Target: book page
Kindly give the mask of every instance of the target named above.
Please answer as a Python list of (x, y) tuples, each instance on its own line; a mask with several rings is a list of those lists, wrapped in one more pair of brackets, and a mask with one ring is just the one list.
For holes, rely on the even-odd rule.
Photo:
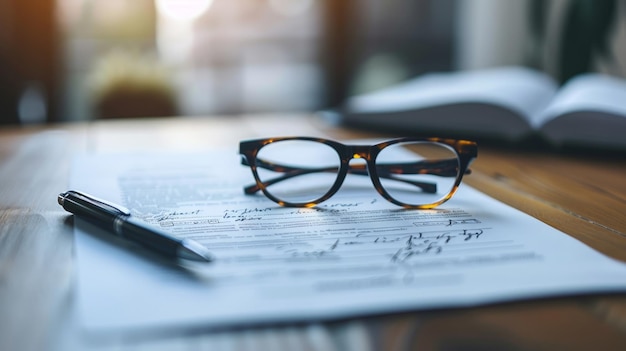
[(453, 199), (434, 210), (406, 210), (385, 201), (372, 188), (351, 187), (352, 179), (346, 179), (345, 190), (315, 208), (282, 208), (260, 195), (243, 195), (242, 187), (252, 182), (251, 170), (241, 165), (234, 149), (190, 154), (138, 154), (92, 155), (77, 158), (72, 173), (71, 188), (122, 204), (143, 220), (183, 238), (193, 238), (211, 250), (217, 261), (202, 268), (176, 269), (148, 259), (139, 250), (107, 239), (112, 236), (76, 218), (75, 226), (77, 321), (81, 330), (90, 334), (150, 332), (190, 327), (222, 327), (300, 321), (315, 321), (411, 310), (470, 306), (522, 299), (589, 293), (626, 291), (626, 265), (606, 257), (568, 236), (463, 184)]
[(544, 135), (555, 144), (572, 143), (583, 145), (605, 146), (626, 149), (626, 104), (626, 80), (599, 74), (585, 74), (574, 78), (564, 85), (548, 108), (538, 116), (537, 123)]
[(550, 77), (537, 71), (520, 67), (500, 67), (482, 70), (426, 74), (391, 87), (350, 98), (346, 105), (344, 118), (347, 123), (386, 127), (394, 126), (407, 130), (421, 132), (445, 132), (468, 135), (468, 137), (487, 136), (511, 140), (519, 139), (534, 131), (537, 124), (534, 119), (547, 107), (557, 91), (557, 85)]

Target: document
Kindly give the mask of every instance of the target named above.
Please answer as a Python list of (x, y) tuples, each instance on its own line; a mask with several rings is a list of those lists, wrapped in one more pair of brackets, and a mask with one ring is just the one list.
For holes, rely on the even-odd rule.
[(193, 153), (97, 154), (78, 157), (74, 165), (70, 187), (125, 206), (144, 221), (183, 238), (192, 238), (208, 248), (216, 261), (202, 267), (174, 267), (151, 259), (137, 248), (109, 240), (110, 235), (99, 235), (99, 229), (76, 218), (75, 229), (77, 319), (80, 328), (89, 333), (153, 331), (188, 327), (206, 328), (303, 321), (316, 321), (413, 310), (470, 306), (523, 299), (591, 293), (626, 291), (626, 264), (606, 257), (573, 238), (464, 184), (450, 201), (433, 210), (405, 210), (384, 200), (371, 185), (348, 177), (338, 194), (314, 208), (283, 208), (261, 195), (244, 195), (242, 188), (254, 182), (250, 168), (241, 165), (236, 150), (226, 149)]

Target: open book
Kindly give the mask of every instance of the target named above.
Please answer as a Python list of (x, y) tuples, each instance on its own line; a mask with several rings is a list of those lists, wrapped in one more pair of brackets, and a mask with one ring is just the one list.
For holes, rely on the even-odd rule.
[(504, 67), (485, 70), (427, 74), (389, 88), (350, 98), (341, 110), (341, 121), (348, 125), (400, 130), (406, 133), (496, 139), (517, 142), (532, 136), (539, 136), (556, 146), (569, 145), (590, 146), (615, 149), (626, 149), (626, 81), (601, 74), (586, 74), (574, 78), (560, 88), (550, 77), (540, 72), (520, 67)]

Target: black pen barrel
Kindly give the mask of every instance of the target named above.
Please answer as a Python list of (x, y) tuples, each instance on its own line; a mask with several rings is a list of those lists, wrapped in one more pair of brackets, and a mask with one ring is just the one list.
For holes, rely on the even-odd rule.
[(65, 193), (59, 201), (64, 209), (103, 229), (114, 232), (119, 236), (151, 249), (172, 257), (176, 256), (180, 240), (169, 234), (156, 228), (150, 228), (144, 223), (132, 217), (108, 211), (99, 204), (94, 202), (90, 199), (75, 193)]
[(103, 227), (108, 230), (112, 230), (114, 229), (113, 225), (115, 216), (114, 214), (107, 213), (82, 199), (71, 195), (71, 194), (66, 193), (59, 196), (59, 202), (65, 210), (78, 216), (88, 221), (93, 224)]
[(118, 236), (171, 258), (182, 258), (196, 261), (211, 262), (212, 258), (208, 250), (201, 245), (190, 239), (180, 239), (168, 233), (132, 217), (129, 210), (124, 208), (76, 191), (69, 191), (58, 195), (58, 203), (66, 210), (97, 226), (114, 233)]

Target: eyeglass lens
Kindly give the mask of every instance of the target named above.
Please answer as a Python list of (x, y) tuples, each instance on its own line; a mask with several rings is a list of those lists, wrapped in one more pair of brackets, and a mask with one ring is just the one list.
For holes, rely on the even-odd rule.
[(296, 140), (285, 140), (269, 144), (260, 149), (257, 155), (257, 162), (269, 162), (277, 167), (257, 167), (257, 172), (261, 181), (270, 183), (266, 190), (280, 200), (293, 203), (307, 203), (317, 200), (328, 192), (336, 181), (341, 163), (340, 157), (336, 151), (328, 145), (314, 141)]
[(391, 145), (381, 150), (376, 159), (376, 169), (382, 186), (389, 196), (402, 203), (412, 205), (419, 205), (435, 203), (443, 199), (452, 191), (460, 168), (458, 158), (455, 151), (448, 145), (430, 142), (406, 142)]
[[(395, 200), (408, 205), (419, 205), (435, 203), (448, 195), (454, 187), (459, 168), (458, 158), (454, 150), (447, 145), (429, 142), (405, 142), (390, 145), (381, 150), (375, 160), (377, 174), (383, 189)], [(285, 140), (269, 144), (260, 149), (257, 155), (257, 172), (261, 182), (269, 184), (266, 190), (280, 200), (292, 203), (304, 203), (313, 202), (328, 193), (337, 180), (341, 164), (340, 154), (330, 146), (319, 142), (302, 140)], [(351, 160), (348, 176), (342, 187), (360, 186), (366, 182), (368, 187), (372, 186), (363, 160)]]

